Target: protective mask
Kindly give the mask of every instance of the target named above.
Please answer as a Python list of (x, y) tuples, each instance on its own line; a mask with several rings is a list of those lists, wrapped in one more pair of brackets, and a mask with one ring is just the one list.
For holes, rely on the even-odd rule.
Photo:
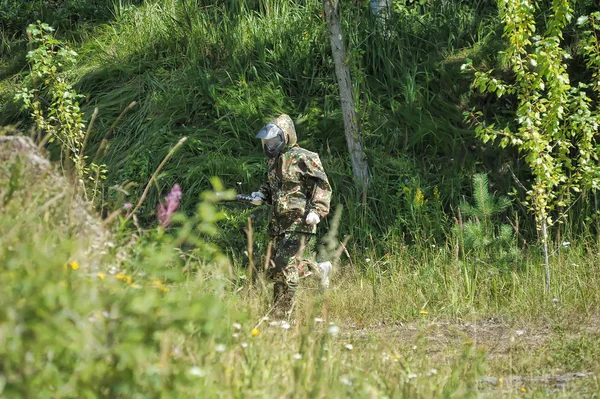
[(279, 155), (283, 149), (285, 145), (285, 138), (283, 132), (280, 128), (273, 124), (268, 124), (260, 130), (256, 136), (256, 138), (260, 138), (263, 148), (264, 152), (269, 158), (273, 158)]

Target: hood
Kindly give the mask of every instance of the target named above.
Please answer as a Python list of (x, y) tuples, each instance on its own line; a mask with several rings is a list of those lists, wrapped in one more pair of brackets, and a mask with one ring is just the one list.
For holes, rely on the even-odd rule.
[(280, 128), (283, 132), (285, 136), (285, 148), (280, 152), (284, 153), (293, 147), (297, 144), (297, 137), (294, 124), (290, 116), (286, 114), (283, 114), (275, 119), (269, 122), (275, 125)]

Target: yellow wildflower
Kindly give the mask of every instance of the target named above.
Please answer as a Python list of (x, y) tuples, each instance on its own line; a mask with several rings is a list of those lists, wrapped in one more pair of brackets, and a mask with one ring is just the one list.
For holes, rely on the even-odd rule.
[(421, 315), (428, 315), (429, 313), (428, 311), (422, 310), (420, 312)]
[(132, 278), (129, 276), (122, 274), (118, 273), (115, 277), (119, 280), (127, 282), (129, 284), (133, 283), (132, 282)]
[(80, 266), (77, 262), (70, 262), (69, 265), (70, 266), (72, 270), (78, 270)]
[(251, 333), (254, 337), (259, 335), (260, 334), (260, 330), (256, 328), (254, 328)]
[(520, 391), (525, 393), (527, 391), (525, 387), (523, 387), (520, 389), (522, 390)]
[(422, 207), (425, 203), (426, 202), (422, 190), (419, 188), (418, 187), (414, 198), (414, 203), (417, 208), (418, 208)]
[(101, 280), (103, 280), (105, 278), (105, 274), (103, 273), (97, 273), (97, 277)]
[(168, 288), (164, 286), (162, 281), (158, 279), (154, 279), (152, 283), (152, 286), (159, 289), (159, 290), (163, 292), (167, 292), (169, 291)]

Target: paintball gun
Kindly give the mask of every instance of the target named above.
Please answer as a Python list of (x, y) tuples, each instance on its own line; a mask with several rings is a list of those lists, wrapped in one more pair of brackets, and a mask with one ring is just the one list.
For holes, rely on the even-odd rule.
[(231, 195), (231, 192), (216, 192), (215, 195), (222, 201), (233, 202), (231, 201), (246, 202), (252, 202), (255, 198), (251, 196), (253, 195), (247, 194), (238, 194), (234, 196)]
[(238, 194), (235, 196), (235, 200), (237, 201), (248, 202), (252, 202), (255, 198), (248, 194)]

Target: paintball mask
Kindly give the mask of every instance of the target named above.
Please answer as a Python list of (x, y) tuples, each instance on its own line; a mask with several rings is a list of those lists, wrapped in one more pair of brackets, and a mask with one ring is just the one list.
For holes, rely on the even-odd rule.
[(269, 123), (260, 130), (256, 136), (256, 138), (260, 138), (262, 143), (263, 149), (265, 153), (269, 158), (273, 158), (279, 155), (283, 149), (285, 145), (285, 137), (283, 131), (277, 126), (273, 124)]

